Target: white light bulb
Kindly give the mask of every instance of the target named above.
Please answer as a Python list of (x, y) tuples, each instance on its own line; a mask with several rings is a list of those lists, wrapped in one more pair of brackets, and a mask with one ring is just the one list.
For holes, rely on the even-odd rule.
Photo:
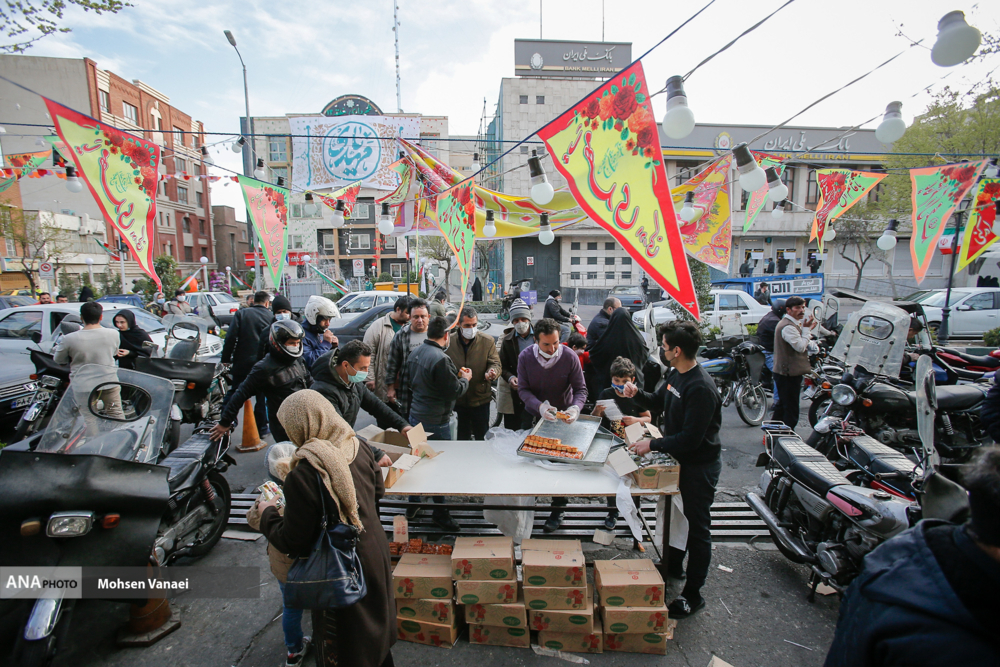
[(932, 61), (937, 65), (943, 67), (950, 67), (960, 64), (974, 55), (981, 42), (981, 32), (968, 24), (962, 11), (951, 11), (941, 18), (938, 24), (938, 31), (937, 39), (931, 53)]
[(311, 259), (310, 255), (307, 254), (302, 256), (302, 261), (307, 264), (309, 263)]
[(554, 189), (546, 180), (532, 186), (531, 191), (531, 199), (537, 204), (541, 206), (549, 204), (552, 200), (554, 196)]
[(784, 208), (782, 205), (778, 205), (773, 208), (771, 213), (772, 219), (777, 220), (782, 218), (784, 214)]
[(988, 178), (997, 178), (1000, 173), (1000, 166), (998, 166), (997, 161), (993, 160), (988, 164), (983, 173), (983, 177)]
[(828, 243), (836, 239), (837, 233), (835, 228), (831, 226), (828, 226), (825, 231), (823, 235), (823, 241)]
[(240, 137), (232, 143), (231, 150), (235, 153), (240, 153), (246, 142), (244, 137)]
[(1, 126), (0, 127), (0, 134), (6, 134), (6, 130), (5, 127)]
[(345, 220), (343, 212), (335, 209), (331, 215), (331, 226), (334, 228), (341, 228), (345, 224)]
[(76, 168), (72, 166), (66, 166), (66, 184), (67, 190), (73, 193), (77, 193), (81, 192), (83, 188), (83, 184), (80, 178), (76, 174)]
[(483, 228), (483, 235), (488, 238), (492, 238), (496, 236), (497, 230), (494, 221), (487, 221)]
[(549, 226), (544, 227), (539, 235), (539, 242), (543, 245), (550, 245), (554, 240), (554, 234)]
[(318, 209), (317, 205), (313, 203), (306, 203), (303, 208), (304, 215), (307, 217), (314, 217)]
[(756, 192), (767, 184), (765, 171), (758, 166), (739, 176), (739, 182), (741, 187), (748, 192)]
[(477, 172), (481, 170), (481, 165), (479, 161), (479, 154), (474, 152), (473, 160), (471, 166), (471, 171)]
[(695, 217), (695, 209), (692, 207), (690, 202), (686, 201), (685, 202), (680, 211), (679, 216), (684, 222), (691, 222)]
[(876, 139), (885, 144), (890, 144), (900, 139), (906, 131), (906, 125), (901, 115), (901, 109), (902, 103), (897, 101), (888, 104), (882, 121), (877, 128), (875, 133)]
[(890, 233), (885, 233), (881, 236), (879, 238), (876, 243), (879, 249), (886, 251), (891, 250), (897, 243), (895, 232)]
[(208, 165), (214, 165), (214, 159), (208, 150), (207, 146), (202, 146), (201, 151), (203, 164)]
[(391, 234), (394, 230), (394, 223), (392, 217), (381, 217), (378, 227), (379, 232), (385, 235)]
[(266, 177), (266, 173), (264, 169), (259, 167), (254, 170), (254, 177), (258, 180), (262, 180)]
[(772, 203), (777, 204), (785, 200), (788, 194), (788, 189), (786, 185), (779, 180), (776, 184), (769, 188), (769, 196)]
[(683, 87), (683, 76), (671, 76), (667, 82), (667, 101), (666, 112), (663, 118), (662, 127), (665, 134), (674, 139), (681, 139), (690, 135), (695, 125), (695, 117), (688, 104), (688, 100)]

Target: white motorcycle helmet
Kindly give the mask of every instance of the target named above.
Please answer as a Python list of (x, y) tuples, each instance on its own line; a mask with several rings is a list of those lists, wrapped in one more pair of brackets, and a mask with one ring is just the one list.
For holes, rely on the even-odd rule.
[(339, 311), (334, 302), (324, 297), (317, 295), (311, 295), (308, 300), (304, 310), (304, 315), (307, 321), (311, 325), (315, 325), (318, 318), (336, 319), (340, 317)]

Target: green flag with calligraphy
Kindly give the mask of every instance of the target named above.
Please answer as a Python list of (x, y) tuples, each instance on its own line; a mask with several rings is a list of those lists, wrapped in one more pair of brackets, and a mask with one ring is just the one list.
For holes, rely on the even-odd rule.
[(280, 285), (280, 277), (283, 272), (287, 248), (287, 224), (288, 216), (287, 203), (290, 190), (243, 176), (239, 176), (239, 183), (245, 199), (247, 213), (256, 230), (264, 258), (270, 271), (275, 286)]

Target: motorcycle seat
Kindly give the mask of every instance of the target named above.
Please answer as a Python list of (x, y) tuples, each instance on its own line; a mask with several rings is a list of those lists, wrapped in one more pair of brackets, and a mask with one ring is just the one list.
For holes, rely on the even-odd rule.
[(181, 486), (200, 465), (205, 454), (214, 445), (207, 434), (195, 434), (184, 443), (179, 446), (158, 464), (170, 469), (168, 476), (168, 485), (171, 491)]
[[(852, 439), (848, 449), (849, 456), (858, 466), (874, 474), (887, 475), (885, 474), (899, 473), (907, 475), (914, 471), (914, 464), (902, 453), (890, 447), (867, 435), (862, 435)], [(921, 476), (919, 467), (916, 473)]]
[(205, 388), (211, 385), (215, 375), (216, 364), (212, 363), (181, 360), (181, 359), (141, 357), (136, 360), (136, 371), (146, 373), (167, 379), (176, 379), (194, 383), (198, 386)]
[(958, 357), (973, 366), (977, 366), (989, 368), (1000, 368), (1000, 358), (994, 357), (987, 355), (973, 355), (951, 348), (940, 348), (944, 351)]
[(799, 437), (777, 437), (773, 453), (775, 460), (788, 471), (791, 476), (819, 495), (825, 496), (828, 491), (835, 486), (850, 483), (840, 471), (823, 455), (813, 448), (804, 443)]
[(962, 410), (971, 408), (982, 402), (985, 396), (984, 392), (980, 389), (976, 387), (967, 385), (957, 385), (953, 386), (940, 386), (936, 387), (936, 392), (938, 408), (942, 410)]

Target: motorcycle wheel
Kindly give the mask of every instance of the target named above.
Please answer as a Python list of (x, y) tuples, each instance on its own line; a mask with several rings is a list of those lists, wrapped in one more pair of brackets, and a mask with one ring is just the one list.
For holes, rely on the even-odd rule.
[(41, 420), (37, 419), (34, 421), (27, 421), (22, 416), (19, 420), (13, 438), (12, 442), (20, 442), (34, 433), (37, 429)]
[(815, 396), (811, 404), (808, 413), (809, 426), (814, 427), (822, 415), (825, 413), (832, 402), (832, 399), (828, 393)]
[(735, 390), (735, 400), (737, 412), (742, 420), (749, 426), (759, 426), (766, 417), (767, 409), (767, 398), (762, 386), (758, 384), (742, 383)]
[(498, 314), (497, 318), (501, 321), (508, 321), (510, 318), (510, 312), (506, 309), (502, 309)]
[(213, 471), (208, 474), (208, 481), (212, 486), (216, 496), (215, 504), (219, 511), (215, 518), (207, 537), (200, 545), (191, 548), (190, 556), (198, 557), (207, 554), (216, 544), (220, 539), (227, 526), (230, 514), (231, 498), (231, 491), (227, 479), (217, 472)]

